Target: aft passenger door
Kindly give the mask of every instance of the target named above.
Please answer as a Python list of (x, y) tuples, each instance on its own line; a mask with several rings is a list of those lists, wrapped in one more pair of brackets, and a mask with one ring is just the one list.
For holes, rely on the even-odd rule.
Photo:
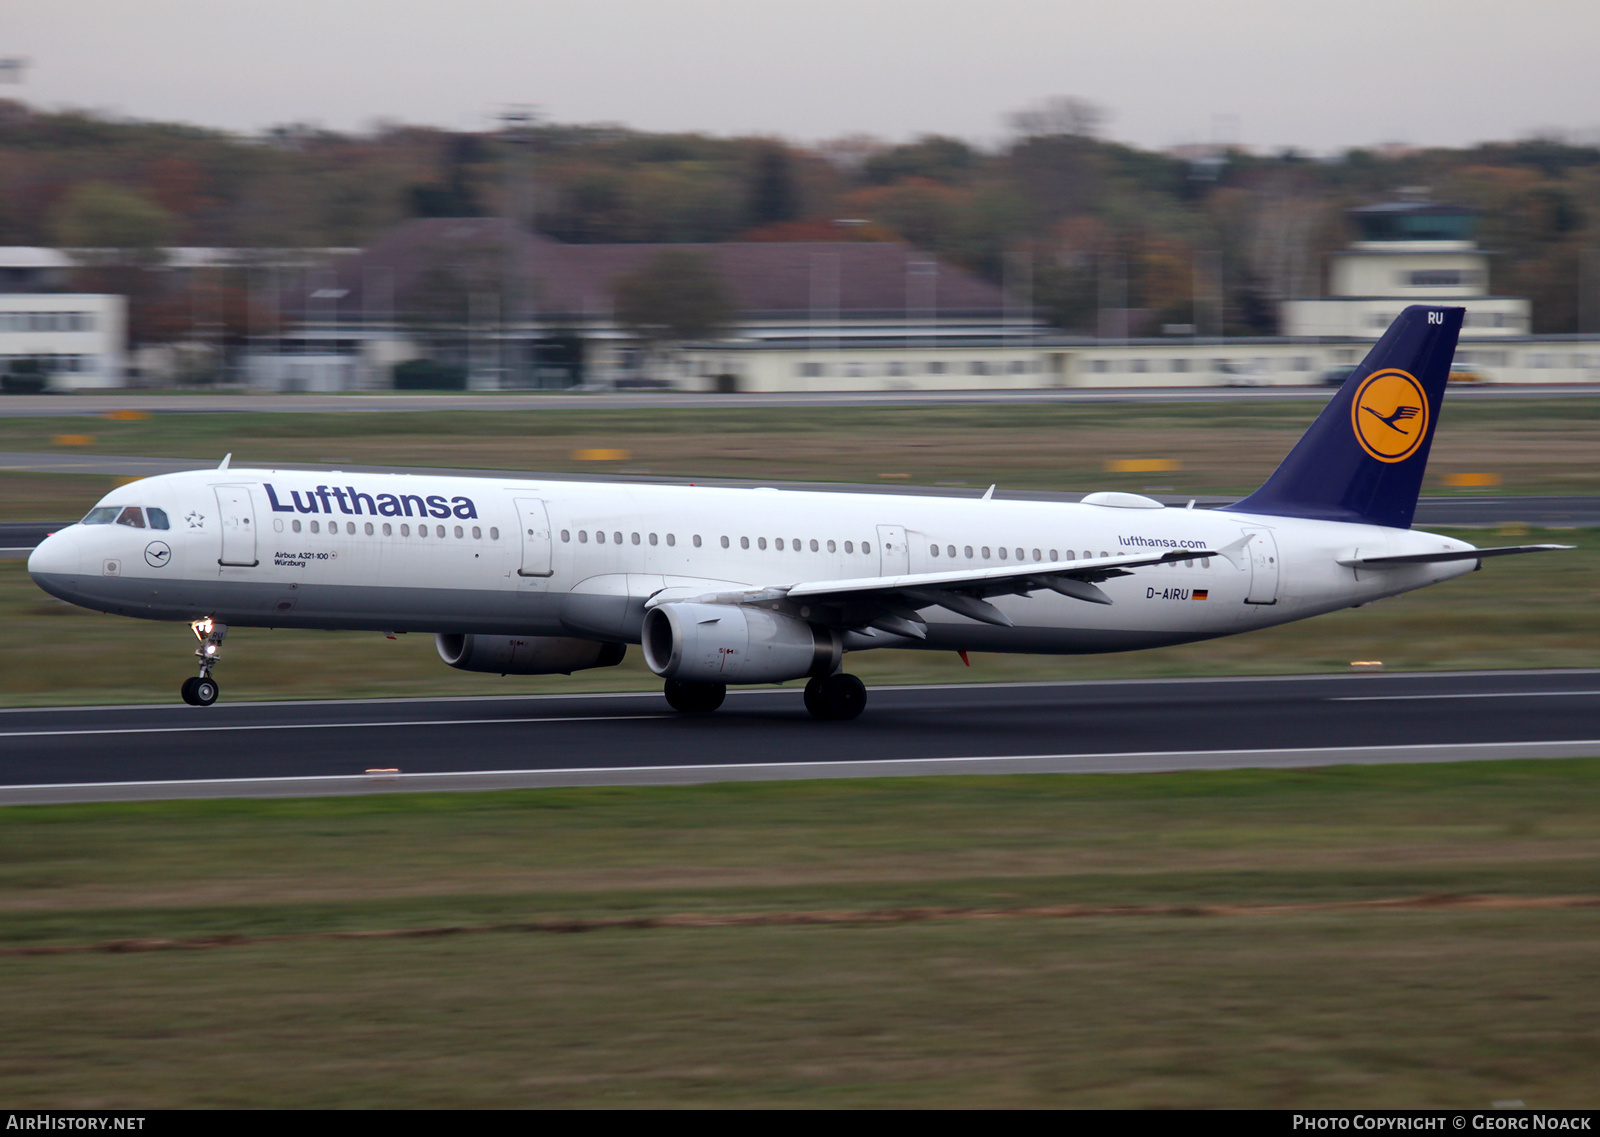
[(1249, 559), (1250, 584), (1245, 603), (1269, 606), (1276, 603), (1280, 575), (1275, 538), (1270, 530), (1261, 529), (1244, 531), (1250, 539), (1246, 549)]
[(547, 578), (553, 575), (551, 530), (546, 503), (540, 499), (519, 498), (515, 501), (519, 522), (522, 552), (518, 575), (525, 578)]
[(218, 505), (222, 537), (221, 553), (218, 562), (221, 566), (254, 567), (259, 564), (253, 503), (250, 488), (244, 485), (222, 485), (214, 487)]

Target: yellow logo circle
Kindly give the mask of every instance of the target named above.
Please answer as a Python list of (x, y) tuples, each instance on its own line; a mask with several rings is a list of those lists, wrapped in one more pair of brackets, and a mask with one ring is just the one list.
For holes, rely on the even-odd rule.
[(1352, 402), (1352, 424), (1357, 440), (1368, 455), (1382, 462), (1393, 463), (1404, 461), (1415, 453), (1426, 436), (1429, 423), (1428, 400), (1419, 382), (1407, 372), (1396, 368), (1376, 371), (1362, 382)]

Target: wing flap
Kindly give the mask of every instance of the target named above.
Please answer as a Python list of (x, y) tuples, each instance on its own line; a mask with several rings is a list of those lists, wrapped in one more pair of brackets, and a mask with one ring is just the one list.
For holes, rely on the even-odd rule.
[[(977, 597), (1022, 593), (1053, 587), (1046, 581), (1057, 578), (1089, 584), (1126, 574), (1129, 569), (1221, 555), (1209, 549), (1173, 550), (1160, 554), (1143, 554), (1018, 565), (1009, 567), (896, 576), (803, 582), (786, 589), (788, 599), (845, 598), (852, 594), (903, 593), (914, 591), (953, 591)], [(1074, 591), (1062, 594), (1087, 599)]]

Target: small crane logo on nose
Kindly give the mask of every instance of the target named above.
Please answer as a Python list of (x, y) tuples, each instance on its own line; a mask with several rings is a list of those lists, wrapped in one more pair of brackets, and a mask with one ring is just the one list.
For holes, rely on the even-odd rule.
[(166, 566), (170, 561), (171, 549), (165, 542), (155, 541), (146, 546), (144, 555), (147, 562), (151, 567), (161, 568)]

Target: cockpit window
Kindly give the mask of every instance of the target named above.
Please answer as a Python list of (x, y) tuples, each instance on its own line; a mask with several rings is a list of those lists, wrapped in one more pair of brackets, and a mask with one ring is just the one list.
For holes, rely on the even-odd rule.
[(81, 524), (88, 525), (102, 525), (111, 524), (119, 512), (119, 507), (95, 507), (82, 519)]
[(148, 516), (149, 524), (152, 529), (166, 530), (170, 528), (168, 517), (164, 510), (150, 506), (146, 511)]
[(145, 528), (145, 523), (142, 511), (139, 507), (131, 506), (124, 508), (116, 520), (116, 524), (139, 528)]

